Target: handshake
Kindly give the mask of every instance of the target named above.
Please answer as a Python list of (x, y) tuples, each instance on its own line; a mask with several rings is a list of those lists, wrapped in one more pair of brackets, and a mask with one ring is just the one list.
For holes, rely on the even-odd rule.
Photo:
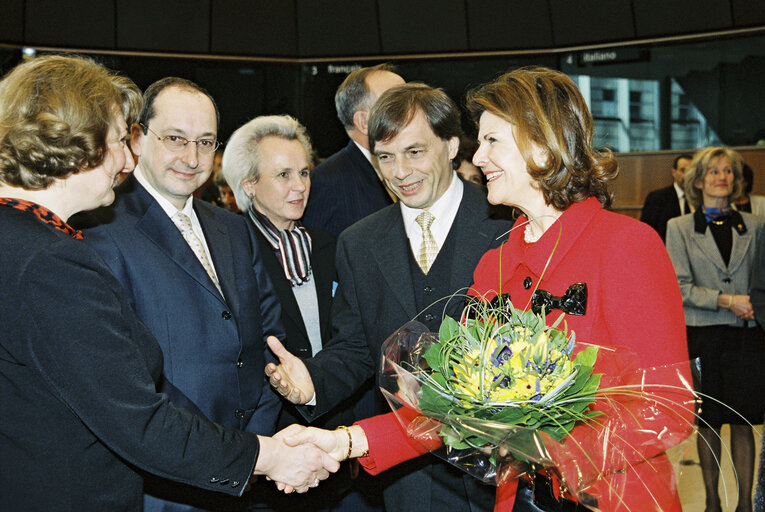
[[(253, 475), (265, 475), (271, 480), (275, 481), (278, 489), (287, 493), (296, 492), (301, 493), (318, 486), (319, 482), (338, 470), (340, 461), (368, 455), (368, 441), (362, 428), (357, 425), (330, 430), (292, 425), (269, 437), (260, 436), (260, 451)], [(276, 337), (270, 336), (267, 341), (270, 348), (279, 359), (280, 365), (269, 364), (266, 369), (266, 374), (275, 389), (293, 403), (302, 404), (308, 403), (314, 392), (313, 384), (310, 375), (302, 361), (288, 352)]]
[(349, 427), (340, 427), (336, 430), (327, 430), (297, 425), (291, 425), (270, 437), (258, 436), (260, 441), (260, 451), (252, 476), (266, 475), (268, 479), (275, 481), (278, 489), (286, 493), (296, 492), (301, 493), (318, 486), (319, 482), (338, 470), (340, 462), (352, 458), (368, 455), (368, 442), (363, 429), (357, 425)]

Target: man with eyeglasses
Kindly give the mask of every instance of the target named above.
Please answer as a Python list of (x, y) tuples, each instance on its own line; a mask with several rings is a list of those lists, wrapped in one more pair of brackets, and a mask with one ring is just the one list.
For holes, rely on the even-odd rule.
[[(163, 389), (175, 404), (227, 426), (264, 435), (272, 435), (280, 407), (279, 399), (263, 379), (267, 335), (283, 338), (279, 305), (245, 218), (191, 197), (194, 191), (207, 181), (213, 168), (219, 116), (213, 99), (205, 90), (188, 80), (169, 77), (152, 84), (144, 93), (144, 106), (137, 124), (132, 127), (132, 150), (140, 159), (135, 171), (116, 190), (117, 198), (111, 208), (99, 210), (87, 222), (84, 239), (99, 251), (120, 281), (142, 320), (156, 337), (164, 353)], [(144, 511), (191, 510), (181, 502), (205, 510), (241, 510), (244, 504), (217, 493), (200, 491), (146, 476)]]

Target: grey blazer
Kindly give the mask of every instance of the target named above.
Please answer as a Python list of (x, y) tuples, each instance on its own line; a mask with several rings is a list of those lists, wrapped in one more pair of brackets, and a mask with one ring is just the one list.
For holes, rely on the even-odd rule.
[(710, 230), (704, 226), (703, 216), (699, 222), (701, 211), (672, 219), (668, 222), (666, 246), (676, 272), (683, 300), (687, 326), (728, 325), (742, 325), (742, 321), (727, 309), (717, 307), (717, 298), (720, 293), (749, 295), (750, 291), (750, 283), (757, 241), (763, 234), (764, 220), (745, 212), (734, 212), (735, 216), (741, 215), (733, 230), (733, 241), (729, 266), (725, 265)]

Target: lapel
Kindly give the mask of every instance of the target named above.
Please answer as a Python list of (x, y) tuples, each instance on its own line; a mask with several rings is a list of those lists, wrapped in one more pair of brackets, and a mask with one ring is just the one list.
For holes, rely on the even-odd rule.
[[(214, 208), (198, 199), (193, 199), (194, 207), (205, 237), (211, 257), (224, 297), (220, 297), (220, 294), (200, 264), (199, 265), (207, 279), (203, 280), (206, 288), (216, 293), (224, 303), (228, 304), (235, 313), (239, 311), (239, 299), (234, 262), (234, 250), (227, 226), (218, 219)], [(238, 243), (246, 243), (243, 239)]]
[[(448, 236), (454, 238), (454, 254), (452, 255), (449, 290), (459, 296), (464, 296), (473, 282), (474, 267), (480, 259), (491, 247), (495, 233), (489, 230), (491, 223), (487, 223), (488, 213), (486, 202), (482, 196), (483, 192), (465, 182), (463, 190), (463, 197)], [(465, 262), (475, 262), (470, 265)]]
[(668, 218), (672, 218), (685, 214), (680, 209), (679, 200), (674, 185), (670, 185), (667, 189), (666, 198), (666, 205), (668, 216)]
[(313, 276), (315, 283), (319, 308), (320, 326), (323, 340), (329, 340), (330, 318), (330, 314), (333, 282), (337, 279), (334, 265), (335, 253), (335, 245), (332, 241), (331, 235), (322, 233), (320, 234), (310, 228), (306, 228), (309, 232), (312, 238), (312, 249), (311, 260)]
[(753, 237), (751, 229), (745, 233), (741, 234), (736, 230), (732, 230), (733, 236), (733, 240), (730, 260), (730, 264), (727, 271), (732, 274), (736, 272), (740, 266), (744, 264), (747, 260), (746, 256), (749, 252)]
[(721, 274), (734, 274), (742, 264), (747, 260), (746, 255), (749, 250), (752, 243), (753, 231), (750, 229), (740, 229), (746, 227), (743, 219), (738, 212), (734, 212), (734, 222), (738, 225), (731, 229), (733, 242), (730, 253), (730, 266), (726, 266), (723, 260), (714, 237), (707, 227), (702, 233), (697, 230), (697, 226), (703, 221), (699, 218), (703, 215), (700, 208), (694, 214), (692, 218), (691, 231), (691, 239), (698, 249), (703, 253), (707, 260), (713, 264)]
[[(723, 260), (714, 238), (707, 228), (702, 234), (698, 232), (691, 226), (691, 239), (693, 243), (701, 252), (706, 260), (714, 265), (717, 269), (719, 273), (726, 274), (728, 270)], [(734, 233), (733, 238), (733, 249), (736, 246), (736, 236)], [(733, 250), (731, 252), (731, 261), (733, 261)], [(689, 252), (693, 255), (693, 250)]]
[(290, 284), (285, 275), (284, 270), (270, 246), (258, 229), (252, 225), (252, 221), (248, 218), (248, 226), (254, 234), (257, 241), (260, 254), (265, 270), (269, 276), (281, 306), (282, 314), (291, 320), (298, 328), (307, 341), (308, 336), (301, 313)]
[[(392, 205), (381, 211), (383, 214), (378, 224), (379, 228), (369, 231), (379, 237), (377, 241), (369, 240), (375, 246), (370, 250), (377, 264), (379, 273), (392, 291), (393, 295), (404, 310), (409, 318), (414, 318), (417, 313), (409, 260), (410, 260), (411, 247), (404, 228), (400, 207), (396, 205)], [(374, 282), (368, 284), (374, 287)]]
[[(195, 255), (184, 239), (179, 230), (159, 205), (143, 187), (131, 175), (120, 188), (125, 192), (122, 198), (128, 211), (137, 217), (136, 230), (158, 247), (172, 261), (185, 271), (188, 275), (225, 304), (225, 302)], [(216, 232), (212, 237), (207, 239), (208, 245), (212, 249), (221, 236)], [(214, 264), (220, 279), (223, 272), (223, 267), (219, 267), (213, 253)], [(232, 290), (229, 282), (225, 288), (221, 282), (223, 290)], [(204, 231), (207, 238), (209, 232), (215, 231), (208, 228)], [(204, 228), (207, 221), (203, 223), (200, 215), (200, 222)]]
[[(703, 253), (708, 261), (712, 262), (721, 274), (734, 274), (743, 263), (747, 260), (746, 256), (752, 242), (753, 236), (751, 228), (740, 234), (739, 229), (732, 229), (732, 244), (730, 258), (730, 265), (726, 266), (723, 260), (714, 238), (709, 229), (699, 232), (695, 229), (695, 225), (692, 225), (691, 234), (691, 239)], [(699, 215), (703, 215), (699, 208), (692, 218), (696, 221)], [(739, 215), (733, 220), (744, 225), (744, 221)], [(738, 213), (739, 212), (734, 212), (734, 216)]]

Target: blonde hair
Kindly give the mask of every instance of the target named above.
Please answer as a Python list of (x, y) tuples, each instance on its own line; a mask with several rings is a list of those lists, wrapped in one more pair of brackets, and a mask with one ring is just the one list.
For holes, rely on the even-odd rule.
[(696, 184), (703, 181), (708, 171), (709, 165), (712, 159), (723, 157), (729, 158), (734, 176), (734, 184), (732, 192), (728, 197), (728, 202), (732, 203), (741, 196), (743, 190), (742, 181), (742, 167), (743, 161), (741, 156), (738, 152), (726, 147), (707, 147), (696, 152), (684, 175), (684, 189), (686, 194), (686, 198), (690, 205), (697, 209), (703, 204), (703, 191), (695, 186)]
[[(468, 93), (466, 106), (477, 123), (482, 113), (487, 111), (513, 124), (516, 141), (526, 163), (529, 174), (539, 185), (546, 203), (561, 211), (576, 203), (594, 195), (607, 208), (613, 199), (607, 185), (618, 175), (617, 159), (609, 149), (598, 150), (593, 147), (593, 120), (585, 101), (575, 83), (563, 73), (543, 67), (526, 67), (514, 70)], [(533, 159), (533, 145), (539, 147), (548, 157), (542, 165)]]
[(122, 111), (128, 125), (136, 120), (142, 104), (140, 91), (130, 79), (116, 75), (101, 65), (87, 58), (75, 56), (52, 55), (38, 58), (18, 65), (0, 83), (0, 182), (32, 190), (47, 189), (55, 178), (65, 178), (72, 174), (98, 166), (106, 155), (106, 137), (117, 111)]

